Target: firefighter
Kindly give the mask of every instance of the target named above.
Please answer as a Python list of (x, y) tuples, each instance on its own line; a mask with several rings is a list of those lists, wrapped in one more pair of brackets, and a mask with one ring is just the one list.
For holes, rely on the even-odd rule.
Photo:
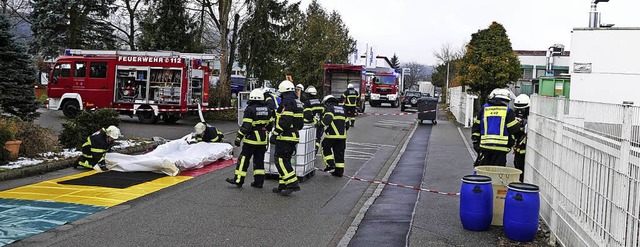
[(355, 121), (355, 117), (356, 111), (357, 101), (360, 95), (359, 94), (357, 90), (355, 90), (353, 84), (349, 83), (347, 86), (347, 90), (342, 94), (342, 100), (344, 103), (344, 107), (346, 111), (347, 118), (347, 122), (350, 122), (351, 127), (354, 127)]
[(305, 88), (304, 87), (302, 84), (297, 84), (295, 89), (297, 98), (302, 102), (304, 103), (307, 99), (306, 95), (304, 93)]
[[(324, 110), (323, 104), (320, 100), (316, 98), (317, 92), (314, 86), (310, 86), (304, 91), (309, 95), (305, 104), (304, 114), (305, 122), (310, 124), (317, 125), (318, 121)], [(322, 136), (323, 130), (322, 128), (316, 128), (316, 135), (315, 150), (316, 154), (320, 147), (320, 141)]]
[(264, 99), (268, 107), (274, 111), (276, 111), (278, 108), (281, 100), (279, 96), (276, 94), (272, 88), (265, 88), (264, 91)]
[(275, 150), (274, 154), (275, 158), (276, 166), (280, 175), (279, 186), (271, 191), (275, 193), (279, 193), (286, 196), (291, 194), (292, 192), (300, 190), (299, 183), (295, 172), (291, 164), (291, 158), (296, 149), (296, 146), (299, 141), (299, 135), (298, 131), (304, 127), (303, 110), (303, 104), (296, 98), (295, 91), (295, 87), (292, 82), (285, 80), (280, 83), (278, 91), (281, 93), (282, 101), (277, 111), (276, 124), (273, 134), (270, 139), (270, 143), (275, 144)]
[(200, 142), (222, 142), (224, 137), (223, 133), (216, 128), (204, 122), (200, 122), (195, 125), (194, 130), (194, 135), (195, 143)]
[(73, 168), (83, 167), (100, 171), (107, 171), (105, 157), (107, 152), (118, 138), (121, 136), (119, 128), (113, 125), (106, 128), (103, 128), (87, 137), (87, 141), (82, 146), (82, 155), (78, 159)]
[(254, 166), (253, 170), (254, 180), (250, 185), (256, 188), (263, 188), (265, 174), (264, 167), (264, 158), (268, 143), (268, 131), (272, 129), (274, 118), (274, 111), (269, 108), (264, 100), (264, 95), (261, 89), (255, 89), (250, 92), (248, 105), (245, 110), (242, 123), (234, 142), (235, 146), (240, 147), (242, 142), (242, 150), (236, 168), (234, 178), (227, 178), (226, 182), (235, 185), (239, 188), (242, 187), (252, 156)]
[(517, 134), (520, 130), (520, 124), (516, 118), (513, 110), (508, 107), (510, 100), (510, 91), (506, 89), (496, 89), (491, 94), (488, 101), (479, 111), (472, 127), (472, 139), (474, 147), (479, 156), (473, 166), (483, 165), (506, 166), (506, 154), (510, 151), (513, 146), (515, 141), (512, 136)]
[(514, 158), (514, 167), (522, 171), (522, 173), (520, 176), (520, 182), (523, 182), (524, 174), (525, 161), (526, 147), (527, 137), (526, 133), (527, 121), (529, 113), (530, 99), (527, 95), (521, 93), (514, 101), (515, 115), (521, 125), (520, 132), (515, 135)]
[(345, 166), (344, 161), (344, 156), (346, 144), (347, 131), (349, 128), (344, 107), (338, 105), (339, 101), (332, 94), (324, 97), (323, 101), (324, 107), (324, 112), (321, 120), (318, 124), (318, 128), (324, 129), (325, 136), (322, 142), (322, 156), (326, 166), (325, 171), (334, 171), (330, 174), (342, 178)]

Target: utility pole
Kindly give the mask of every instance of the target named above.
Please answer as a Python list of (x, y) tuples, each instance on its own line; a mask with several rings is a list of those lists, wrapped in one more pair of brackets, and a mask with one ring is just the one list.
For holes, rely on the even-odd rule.
[(446, 95), (445, 99), (443, 99), (445, 103), (447, 103), (450, 101), (446, 99), (450, 98), (448, 90), (449, 88), (449, 69), (450, 61), (447, 61), (447, 67), (446, 80), (445, 95)]

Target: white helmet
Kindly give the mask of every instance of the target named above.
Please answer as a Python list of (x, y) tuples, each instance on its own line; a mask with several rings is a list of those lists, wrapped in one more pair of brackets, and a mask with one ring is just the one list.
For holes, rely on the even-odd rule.
[(491, 93), (489, 97), (490, 99), (492, 98), (496, 98), (505, 100), (509, 101), (511, 100), (510, 95), (510, 91), (506, 89), (494, 89)]
[(295, 87), (291, 81), (285, 80), (279, 84), (278, 91), (282, 93), (285, 92), (290, 92), (295, 91)]
[(264, 94), (262, 90), (258, 89), (255, 89), (251, 91), (249, 95), (249, 100), (261, 101), (264, 100)]
[(514, 104), (514, 108), (519, 109), (521, 109), (528, 108), (530, 104), (530, 97), (525, 94), (521, 94), (515, 98)]
[(348, 89), (354, 89), (354, 88), (353, 84), (349, 83), (347, 86)]
[(117, 139), (122, 136), (120, 130), (120, 129), (115, 126), (112, 125), (107, 128), (106, 129), (105, 131), (107, 135), (108, 136), (114, 139)]
[(316, 87), (310, 86), (305, 90), (305, 92), (315, 96), (317, 94), (317, 90), (314, 88)]
[(200, 122), (196, 124), (194, 128), (194, 132), (199, 135), (200, 134), (201, 134), (205, 131), (206, 127), (206, 124), (204, 122)]
[(296, 89), (298, 89), (302, 91), (304, 91), (304, 86), (301, 84), (297, 84), (296, 87)]
[(329, 101), (333, 101), (338, 102), (338, 100), (332, 95), (328, 95), (324, 97), (322, 101), (323, 104), (325, 104)]

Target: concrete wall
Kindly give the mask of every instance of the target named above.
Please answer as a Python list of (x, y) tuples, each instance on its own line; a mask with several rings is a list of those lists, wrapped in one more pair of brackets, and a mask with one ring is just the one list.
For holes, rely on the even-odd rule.
[[(640, 45), (640, 28), (612, 28), (608, 29), (574, 29), (572, 36), (571, 53), (571, 99), (579, 100), (621, 104), (624, 101), (633, 101), (636, 105), (640, 104)], [(575, 65), (580, 64), (591, 64), (591, 72), (580, 73), (575, 71)]]

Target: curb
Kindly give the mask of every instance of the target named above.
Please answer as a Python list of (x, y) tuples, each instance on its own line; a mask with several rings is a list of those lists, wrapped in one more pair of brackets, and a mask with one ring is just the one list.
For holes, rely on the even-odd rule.
[[(22, 178), (46, 173), (70, 167), (76, 159), (78, 157), (73, 157), (62, 160), (48, 161), (36, 165), (30, 166), (7, 170), (0, 171), (0, 181), (4, 181), (14, 179)], [(130, 154), (142, 152), (151, 149), (156, 148), (160, 143), (155, 142), (151, 143), (144, 143), (140, 145), (135, 146), (116, 150), (120, 153), (126, 154)]]

